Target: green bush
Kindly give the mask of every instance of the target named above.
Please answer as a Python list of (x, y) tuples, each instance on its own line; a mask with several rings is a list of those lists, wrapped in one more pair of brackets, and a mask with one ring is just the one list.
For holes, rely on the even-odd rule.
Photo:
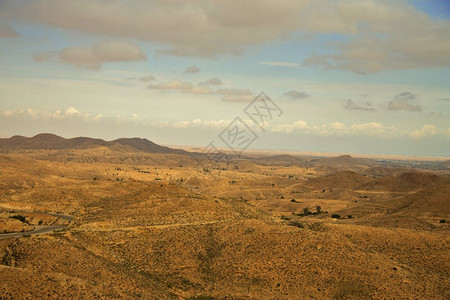
[(332, 217), (333, 218), (340, 219), (341, 218), (339, 214), (332, 214), (331, 218)]

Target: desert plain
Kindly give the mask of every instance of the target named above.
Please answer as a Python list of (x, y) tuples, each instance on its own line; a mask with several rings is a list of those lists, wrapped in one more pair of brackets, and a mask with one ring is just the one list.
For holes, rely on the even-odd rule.
[(247, 152), (240, 156), (230, 154), (226, 160), (213, 161), (193, 150), (172, 149), (141, 139), (121, 139), (110, 142), (89, 138), (65, 139), (49, 134), (42, 134), (31, 138), (18, 136), (0, 141), (0, 299), (49, 299), (72, 298), (97, 299), (442, 299), (450, 299), (450, 160), (399, 160), (359, 158), (346, 155), (331, 157)]

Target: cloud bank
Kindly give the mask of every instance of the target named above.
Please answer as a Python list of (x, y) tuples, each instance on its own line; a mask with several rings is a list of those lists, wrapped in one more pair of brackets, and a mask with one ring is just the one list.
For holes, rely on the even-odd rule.
[[(0, 2), (0, 18), (7, 20), (18, 20), (23, 22), (36, 23), (114, 38), (137, 39), (162, 45), (159, 53), (183, 56), (212, 57), (225, 54), (238, 55), (250, 46), (279, 41), (303, 33), (311, 36), (336, 33), (348, 38), (336, 42), (333, 54), (317, 54), (304, 61), (304, 65), (317, 65), (327, 68), (345, 69), (360, 74), (366, 74), (395, 69), (408, 69), (450, 66), (450, 20), (435, 20), (426, 14), (419, 11), (405, 0), (394, 1), (382, 0), (252, 0), (244, 1), (232, 0), (226, 1), (202, 0), (186, 1), (182, 0), (162, 1), (157, 0), (147, 1), (141, 0), (133, 1), (117, 0), (113, 1), (93, 0), (45, 0), (23, 1), (4, 0)], [(265, 63), (272, 65), (297, 67), (296, 64), (275, 61)], [(91, 55), (84, 53), (78, 53), (82, 56)]]
[(34, 55), (33, 60), (37, 62), (42, 62), (51, 61), (61, 63), (70, 64), (79, 67), (86, 68), (92, 70), (99, 70), (104, 63), (115, 62), (119, 62), (142, 61), (147, 59), (147, 57), (139, 47), (130, 43), (123, 41), (104, 41), (95, 44), (90, 47), (71, 47), (62, 49), (58, 51), (45, 52), (41, 52)]
[[(412, 130), (402, 130), (393, 126), (388, 126), (378, 122), (374, 122), (346, 124), (337, 121), (315, 125), (311, 125), (302, 119), (291, 123), (274, 124), (272, 125), (268, 124), (267, 129), (273, 133), (296, 134), (302, 134), (318, 136), (369, 136), (381, 138), (400, 138), (421, 139), (436, 136), (441, 136), (450, 139), (450, 128), (441, 129), (432, 124), (425, 124), (420, 128)], [(143, 126), (183, 129), (190, 128), (217, 128), (222, 129), (229, 125), (232, 121), (231, 119), (209, 120), (204, 120), (198, 119), (192, 120), (171, 122), (167, 121), (156, 121), (141, 117), (137, 114), (127, 115), (106, 115), (101, 113), (93, 114), (83, 113), (79, 109), (72, 107), (63, 110), (49, 111), (37, 111), (30, 108), (15, 110), (4, 110), (0, 109), (0, 117), (9, 118), (29, 118), (37, 120), (49, 120), (53, 119), (62, 120), (81, 120), (89, 122), (96, 122), (105, 121), (119, 123), (127, 122), (139, 124)], [(250, 126), (253, 122), (250, 120), (242, 120)]]

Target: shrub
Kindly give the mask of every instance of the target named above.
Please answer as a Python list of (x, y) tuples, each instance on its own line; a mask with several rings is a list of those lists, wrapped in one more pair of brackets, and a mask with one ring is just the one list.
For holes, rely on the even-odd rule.
[(438, 222), (442, 223), (446, 223), (446, 220), (444, 219), (442, 219)]
[(12, 218), (16, 219), (22, 222), (26, 222), (26, 217), (21, 215), (15, 215), (10, 218)]
[(348, 219), (352, 219), (354, 217), (352, 215), (348, 215)]
[(295, 204), (296, 200), (295, 199), (291, 199), (290, 202), (294, 202)]
[(284, 215), (282, 215), (281, 218), (283, 220), (290, 220), (291, 218)]
[(332, 214), (331, 218), (332, 217), (333, 218), (340, 219), (340, 215), (338, 214)]
[(316, 214), (321, 214), (321, 206), (316, 206)]
[(303, 223), (302, 223), (298, 221), (295, 220), (290, 222), (289, 221), (288, 225), (293, 226), (300, 228), (304, 228), (304, 227)]

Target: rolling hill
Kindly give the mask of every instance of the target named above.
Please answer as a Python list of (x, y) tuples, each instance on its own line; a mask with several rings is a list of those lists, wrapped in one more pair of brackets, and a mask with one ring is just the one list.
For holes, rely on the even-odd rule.
[(110, 147), (123, 146), (133, 152), (159, 153), (189, 155), (192, 153), (179, 149), (174, 149), (156, 144), (146, 139), (136, 138), (122, 138), (111, 141), (106, 141), (102, 139), (98, 139), (85, 137), (79, 137), (67, 139), (53, 134), (43, 133), (30, 138), (22, 136), (15, 136), (8, 138), (0, 139), (0, 148), (13, 149), (88, 149), (103, 146)]

